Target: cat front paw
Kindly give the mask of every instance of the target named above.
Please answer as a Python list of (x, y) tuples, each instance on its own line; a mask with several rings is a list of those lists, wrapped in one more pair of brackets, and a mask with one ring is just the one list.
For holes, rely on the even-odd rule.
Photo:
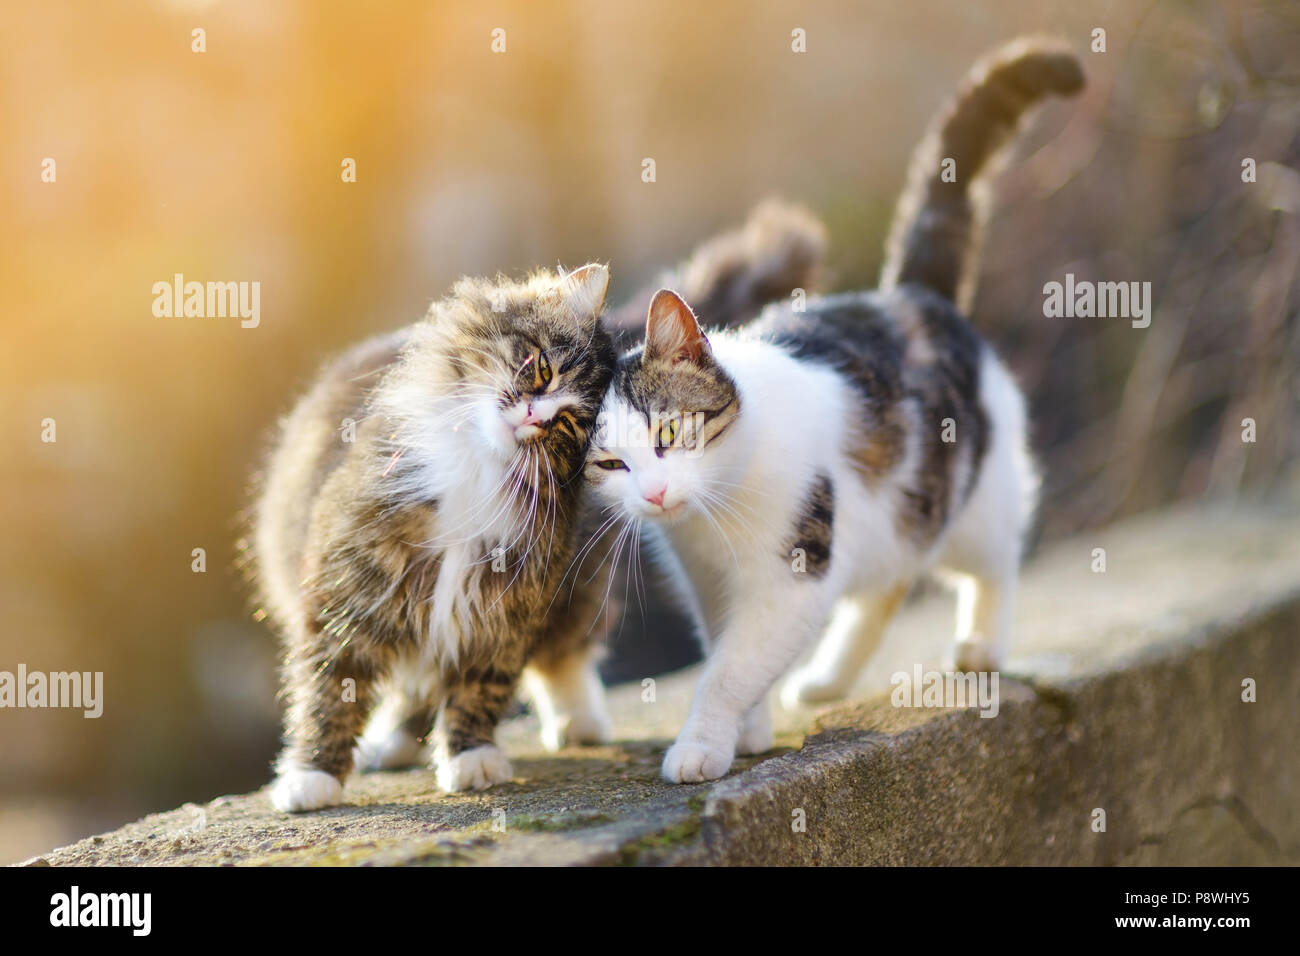
[(738, 741), (736, 745), (736, 753), (740, 755), (754, 755), (764, 753), (772, 749), (775, 743), (772, 727), (769, 703), (765, 699), (746, 716), (742, 724)]
[(1000, 670), (1001, 661), (995, 650), (983, 641), (960, 641), (955, 644), (949, 669), (960, 673), (983, 672), (991, 672)]
[(736, 747), (736, 753), (740, 755), (755, 755), (765, 753), (773, 748), (775, 742), (774, 737), (770, 724), (756, 724), (747, 726), (742, 731)]
[(439, 758), (436, 768), (436, 778), (438, 785), (444, 792), (453, 793), (469, 790), (481, 790), (509, 780), (512, 775), (512, 769), (504, 754), (494, 745), (483, 745), (459, 753), (454, 756)]
[(407, 731), (399, 728), (379, 736), (364, 736), (358, 740), (354, 753), (355, 765), (359, 771), (366, 772), (410, 767), (420, 764), (422, 746), (419, 740)]
[(541, 731), (541, 740), (546, 750), (554, 752), (570, 746), (597, 745), (609, 742), (612, 738), (612, 725), (607, 715), (599, 712), (584, 712), (559, 717), (552, 721), (544, 722)]
[(312, 769), (295, 768), (282, 771), (271, 785), (270, 796), (272, 804), (280, 811), (290, 813), (307, 812), (336, 805), (342, 802), (342, 783), (330, 773)]
[(842, 682), (828, 676), (812, 672), (799, 671), (792, 675), (782, 687), (780, 697), (783, 706), (790, 710), (842, 699), (849, 690)]
[(662, 767), (662, 776), (670, 783), (691, 783), (717, 779), (725, 775), (733, 761), (734, 747), (724, 748), (698, 741), (678, 741), (672, 745), (666, 753)]

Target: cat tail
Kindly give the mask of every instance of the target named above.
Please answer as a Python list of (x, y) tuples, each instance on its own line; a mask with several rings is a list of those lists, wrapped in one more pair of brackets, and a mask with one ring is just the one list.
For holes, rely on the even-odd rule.
[(1074, 95), (1084, 87), (1084, 74), (1079, 60), (1062, 41), (1031, 37), (1014, 40), (981, 59), (967, 75), (953, 100), (936, 116), (914, 154), (889, 235), (880, 286), (883, 290), (909, 282), (929, 287), (968, 312), (974, 293), (978, 251), (988, 203), (981, 181), (1015, 133), (1022, 114), (1047, 94)]
[(736, 326), (754, 317), (765, 304), (790, 295), (796, 288), (811, 293), (818, 288), (827, 244), (826, 231), (822, 223), (803, 206), (770, 198), (758, 204), (741, 227), (722, 233), (700, 244), (686, 261), (659, 276), (655, 281), (606, 317), (605, 324), (621, 346), (637, 342), (644, 333), (647, 302), (659, 288), (674, 288), (689, 302), (704, 325), (711, 328)]

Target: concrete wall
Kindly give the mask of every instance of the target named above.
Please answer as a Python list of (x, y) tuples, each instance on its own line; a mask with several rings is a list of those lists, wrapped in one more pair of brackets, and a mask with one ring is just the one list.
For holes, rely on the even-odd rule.
[[(612, 701), (619, 744), (543, 755), (530, 717), (512, 721), (501, 733), (516, 770), (513, 781), (486, 794), (439, 795), (427, 770), (368, 775), (348, 781), (347, 806), (291, 819), (274, 813), (262, 792), (161, 813), (30, 862), (57, 864), (190, 863), (273, 864), (611, 863), (616, 864), (1295, 864), (1300, 856), (1300, 510), (1293, 501), (1165, 512), (1060, 544), (1037, 558), (1025, 572), (1012, 659), (1000, 678), (997, 716), (984, 718), (976, 710), (894, 707), (890, 679), (895, 672), (937, 668), (951, 631), (951, 601), (931, 594), (907, 607), (848, 702), (819, 712), (778, 713), (779, 751), (738, 761), (730, 776), (712, 784), (673, 787), (658, 780), (658, 761), (686, 711), (694, 674), (690, 671), (657, 680), (652, 702), (637, 684), (614, 690)], [(1097, 549), (1105, 549), (1106, 571), (1098, 571)]]

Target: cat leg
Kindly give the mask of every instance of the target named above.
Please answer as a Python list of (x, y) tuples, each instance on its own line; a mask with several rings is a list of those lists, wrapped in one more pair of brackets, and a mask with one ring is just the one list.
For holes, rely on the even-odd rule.
[(497, 664), (465, 671), (450, 677), (433, 734), (433, 760), (438, 786), (446, 792), (459, 792), (471, 789), (481, 790), (509, 779), (512, 773), (510, 764), (495, 742), (496, 727), (512, 701), (521, 668)]
[(524, 688), (534, 703), (541, 723), (541, 739), (547, 750), (556, 751), (568, 746), (605, 743), (611, 739), (612, 726), (605, 707), (604, 689), (597, 670), (598, 648), (592, 644), (559, 656), (549, 655), (533, 660), (524, 673)]
[(662, 775), (672, 783), (697, 782), (724, 776), (734, 759), (744, 720), (822, 627), (833, 590), (825, 581), (791, 583), (787, 580), (770, 582), (738, 596), (737, 609), (710, 652), (685, 725), (663, 760)]
[(423, 764), (424, 739), (430, 732), (436, 719), (437, 707), (433, 701), (415, 703), (402, 693), (393, 693), (380, 702), (357, 743), (355, 761), (356, 768), (362, 772), (408, 768)]
[(361, 772), (413, 767), (425, 764), (425, 740), (431, 732), (436, 716), (440, 694), (437, 669), (420, 664), (418, 657), (405, 657), (394, 662), (387, 677), (376, 691), (376, 703), (355, 749), (355, 766)]
[(1023, 539), (1036, 497), (1038, 479), (1025, 446), (1024, 403), (1014, 383), (997, 362), (988, 359), (981, 371), (981, 400), (991, 416), (993, 441), (985, 456), (973, 493), (952, 529), (938, 564), (969, 577), (958, 585), (958, 611), (953, 666), (961, 672), (993, 671), (1002, 666), (1009, 643)]
[(384, 663), (373, 651), (365, 650), (365, 640), (356, 639), (340, 647), (330, 647), (319, 632), (290, 654), (285, 678), (289, 701), (285, 717), (285, 745), (276, 763), (276, 776), (269, 795), (275, 808), (288, 812), (308, 811), (339, 804), (342, 799), (342, 782), (353, 767), (353, 747), (369, 713), (374, 681)]
[(907, 585), (899, 585), (882, 593), (855, 595), (841, 599), (834, 609), (830, 623), (811, 660), (792, 675), (782, 688), (781, 699), (787, 709), (843, 698), (852, 688), (864, 665), (878, 646), (888, 625), (901, 605), (908, 589)]
[[(941, 569), (955, 583), (957, 600), (955, 643), (949, 664), (950, 668), (963, 673), (995, 671), (1001, 668), (1010, 639), (1014, 598), (1019, 566), (1019, 535), (987, 530), (987, 522), (964, 520), (954, 531), (941, 560)], [(984, 517), (976, 512), (971, 519)]]
[[(542, 745), (551, 752), (570, 746), (604, 743), (611, 739), (612, 726), (606, 710), (604, 688), (596, 668), (611, 624), (621, 616), (621, 604), (611, 593), (614, 563), (607, 535), (590, 543), (565, 577), (573, 576), (567, 589), (563, 580), (548, 612), (546, 626), (533, 651), (523, 675), (524, 690), (534, 704), (540, 720)], [(584, 566), (594, 561), (594, 570), (588, 572)]]
[(952, 657), (952, 669), (961, 673), (998, 671), (1004, 662), (1012, 624), (1012, 612), (1016, 579), (1016, 570), (1010, 569), (999, 575), (970, 575), (960, 582), (958, 589), (956, 640)]
[(772, 727), (771, 705), (768, 694), (764, 694), (757, 704), (753, 706), (743, 719), (736, 749), (737, 755), (752, 755), (764, 753), (772, 749), (774, 745), (774, 737)]

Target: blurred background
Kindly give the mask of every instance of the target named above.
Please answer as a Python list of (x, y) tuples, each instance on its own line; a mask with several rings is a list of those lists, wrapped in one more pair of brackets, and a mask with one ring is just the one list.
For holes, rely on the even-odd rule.
[[(1036, 30), (1068, 37), (1083, 57), (1091, 84), (1082, 101), (1043, 108), (999, 182), (974, 320), (1002, 349), (1029, 392), (1048, 484), (1036, 540), (1047, 541), (1175, 500), (1260, 493), (1295, 483), (1300, 452), (1300, 321), (1300, 5), (1293, 0), (781, 2), (330, 3), (323, 2), (44, 2), (7, 4), (0, 62), (1, 261), (0, 669), (104, 671), (104, 716), (88, 721), (78, 711), (0, 710), (0, 862), (11, 862), (153, 811), (263, 785), (277, 742), (273, 636), (253, 619), (234, 557), (239, 515), (270, 428), (326, 356), (359, 338), (415, 320), (457, 275), (609, 260), (615, 304), (714, 231), (739, 223), (757, 200), (774, 193), (807, 203), (830, 227), (829, 289), (872, 286), (893, 201), (922, 128), (975, 58), (1013, 35)], [(1151, 281), (1157, 311), (1148, 330), (1121, 320), (1043, 318), (1042, 285), (1072, 271), (1078, 279)], [(152, 285), (178, 273), (193, 281), (260, 281), (261, 325), (245, 330), (235, 318), (155, 318)], [(643, 637), (639, 621), (620, 632), (606, 677), (634, 679), (687, 662), (690, 646), (668, 631)], [(1093, 28), (1106, 29), (1106, 53), (1089, 53)], [(1257, 442), (1241, 442), (1241, 418), (1256, 419)], [(807, 53), (791, 52), (792, 29), (806, 30)], [(1257, 182), (1242, 183), (1242, 159), (1255, 159)], [(343, 159), (356, 160), (356, 183), (341, 181)], [(206, 572), (192, 571), (192, 549), (206, 549)], [(645, 157), (656, 160), (656, 183), (641, 181)], [(505, 29), (505, 53), (491, 52), (493, 29)], [(57, 442), (41, 441), (45, 418), (56, 420)], [(193, 29), (205, 30), (206, 53), (192, 53)], [(55, 159), (56, 181), (42, 182), (44, 159)]]

